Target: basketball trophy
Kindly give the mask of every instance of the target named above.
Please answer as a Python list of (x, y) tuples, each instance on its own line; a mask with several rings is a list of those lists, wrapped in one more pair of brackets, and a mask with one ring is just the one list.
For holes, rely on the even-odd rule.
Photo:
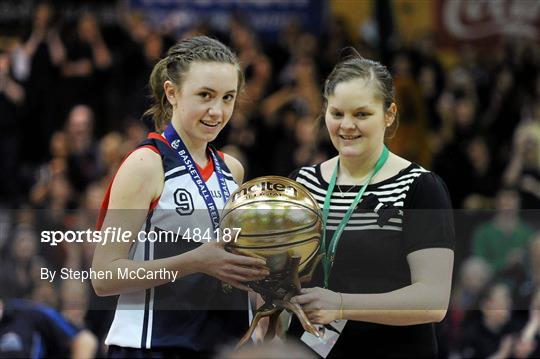
[(264, 340), (272, 339), (276, 334), (279, 316), (284, 309), (294, 313), (298, 318), (305, 330), (320, 338), (320, 332), (309, 320), (299, 305), (289, 301), (292, 297), (300, 293), (301, 283), (309, 282), (316, 267), (322, 257), (319, 251), (322, 232), (322, 216), (317, 202), (303, 186), (287, 178), (278, 176), (265, 176), (246, 182), (233, 193), (226, 204), (222, 213), (221, 228), (240, 228), (240, 232), (235, 241), (228, 244), (226, 248), (231, 252), (265, 259), (270, 272), (269, 276), (261, 280), (245, 283), (261, 296), (265, 302), (255, 313), (250, 327), (238, 344), (237, 348), (248, 341), (261, 318), (268, 316), (270, 321)]

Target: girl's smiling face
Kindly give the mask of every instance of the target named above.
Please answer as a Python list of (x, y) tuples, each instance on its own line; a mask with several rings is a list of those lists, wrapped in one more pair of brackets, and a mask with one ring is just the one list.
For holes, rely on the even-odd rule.
[(192, 143), (207, 142), (213, 141), (231, 118), (234, 108), (237, 93), (238, 75), (237, 69), (232, 64), (213, 62), (194, 62), (190, 66), (182, 82), (179, 90), (167, 80), (165, 87), (166, 94), (173, 108), (173, 122), (177, 131), (187, 136)]
[(338, 83), (334, 91), (328, 98), (325, 116), (325, 121), (333, 144), (341, 156), (349, 157), (362, 156), (373, 151), (377, 151), (384, 142), (385, 131), (394, 121), (397, 109), (393, 102), (385, 112), (383, 101), (377, 94), (377, 89), (373, 82), (359, 77), (351, 80)]

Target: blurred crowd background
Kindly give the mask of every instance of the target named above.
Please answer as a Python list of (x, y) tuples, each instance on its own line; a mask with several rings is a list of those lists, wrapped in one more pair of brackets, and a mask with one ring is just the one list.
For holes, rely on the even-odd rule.
[[(270, 25), (255, 23), (236, 1), (220, 2), (225, 8), (215, 20), (211, 11), (190, 17), (173, 11), (186, 6), (186, 2), (162, 1), (0, 1), (0, 291), (4, 297), (26, 298), (52, 305), (77, 326), (89, 328), (102, 339), (108, 329), (111, 311), (94, 311), (87, 308), (114, 308), (114, 298), (96, 298), (88, 283), (73, 281), (48, 282), (39, 279), (39, 267), (89, 269), (93, 250), (91, 243), (53, 247), (39, 243), (40, 230), (93, 229), (97, 212), (109, 182), (124, 157), (153, 129), (150, 119), (141, 117), (150, 104), (147, 82), (153, 66), (172, 43), (183, 37), (202, 33), (222, 40), (236, 50), (248, 79), (232, 120), (216, 141), (216, 146), (240, 159), (246, 170), (246, 179), (270, 174), (287, 176), (296, 167), (320, 162), (336, 154), (320, 121), (322, 82), (347, 46), (354, 46), (363, 56), (381, 61), (392, 70), (396, 85), (400, 127), (389, 145), (394, 152), (439, 174), (447, 184), (455, 210), (456, 230), (456, 258), (451, 306), (446, 319), (437, 326), (441, 357), (531, 357), (540, 356), (540, 212), (540, 137), (540, 4), (536, 1), (437, 0), (433, 1), (329, 1), (297, 0), (286, 6), (277, 1), (260, 2), (256, 11), (263, 12), (265, 6), (275, 6), (275, 11), (295, 10), (295, 15)], [(206, 1), (193, 1), (202, 8), (208, 5)], [(308, 23), (317, 14), (316, 25)]]

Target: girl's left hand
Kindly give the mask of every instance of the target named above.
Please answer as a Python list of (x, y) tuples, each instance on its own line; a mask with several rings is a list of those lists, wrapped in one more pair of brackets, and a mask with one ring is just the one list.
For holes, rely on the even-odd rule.
[(340, 319), (340, 310), (341, 298), (340, 294), (320, 287), (311, 288), (301, 289), (301, 294), (291, 298), (291, 302), (296, 303), (300, 305), (311, 322), (315, 324), (327, 324), (333, 321)]

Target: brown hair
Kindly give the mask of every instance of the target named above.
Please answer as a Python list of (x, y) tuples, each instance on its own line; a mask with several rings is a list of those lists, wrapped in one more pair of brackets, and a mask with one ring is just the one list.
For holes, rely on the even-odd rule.
[[(353, 48), (345, 48), (353, 53), (345, 57), (335, 66), (325, 81), (323, 94), (324, 102), (322, 116), (326, 113), (329, 96), (333, 95), (336, 87), (339, 83), (349, 81), (358, 78), (368, 81), (374, 81), (375, 88), (377, 92), (376, 96), (383, 100), (383, 108), (386, 113), (391, 104), (395, 102), (395, 88), (392, 76), (387, 67), (378, 62), (364, 58)], [(385, 135), (386, 139), (392, 138), (397, 129), (399, 123), (397, 115), (392, 125), (387, 128)]]
[(167, 56), (159, 61), (154, 67), (150, 76), (149, 84), (154, 103), (151, 108), (146, 111), (144, 115), (151, 115), (154, 121), (155, 129), (159, 131), (163, 130), (170, 120), (172, 113), (172, 107), (168, 101), (163, 86), (164, 82), (168, 80), (180, 87), (182, 83), (183, 77), (188, 71), (192, 63), (197, 62), (212, 62), (227, 63), (233, 65), (237, 69), (238, 75), (238, 86), (237, 91), (242, 90), (244, 83), (244, 75), (241, 69), (237, 56), (225, 45), (219, 41), (205, 36), (198, 36), (187, 39), (184, 39), (170, 48), (167, 53)]

